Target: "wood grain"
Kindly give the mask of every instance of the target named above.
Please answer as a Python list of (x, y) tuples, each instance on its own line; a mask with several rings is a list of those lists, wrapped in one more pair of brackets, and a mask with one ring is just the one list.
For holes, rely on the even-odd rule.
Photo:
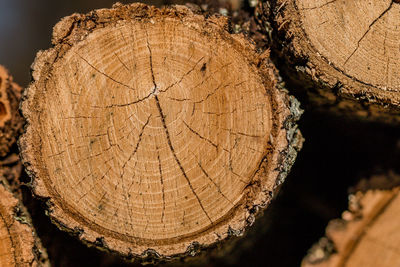
[(395, 1), (390, 0), (380, 1), (369, 1), (321, 0), (317, 1), (309, 0), (279, 0), (272, 3), (270, 12), (275, 28), (275, 32), (281, 46), (281, 51), (287, 59), (290, 65), (287, 73), (297, 85), (302, 84), (312, 105), (326, 111), (330, 109), (336, 113), (342, 113), (347, 115), (392, 123), (399, 123), (400, 103), (400, 52), (399, 48), (400, 30), (400, 5)]
[(332, 221), (327, 228), (326, 233), (330, 243), (331, 249), (330, 253), (325, 254), (326, 248), (316, 245), (304, 260), (302, 266), (322, 266), (326, 267), (341, 266), (400, 266), (400, 229), (398, 217), (400, 213), (400, 200), (399, 187), (392, 190), (370, 190), (364, 193), (358, 192), (350, 197), (350, 206), (349, 211), (344, 212), (342, 220)]
[(283, 181), (301, 145), (302, 139), (294, 123), (301, 113), (297, 102), (278, 87), (276, 71), (266, 55), (254, 53), (254, 47), (240, 35), (233, 35), (228, 32), (226, 19), (218, 16), (204, 17), (182, 6), (159, 9), (141, 4), (125, 5), (118, 4), (111, 9), (96, 10), (86, 15), (75, 14), (65, 18), (54, 27), (53, 48), (39, 53), (34, 64), (33, 82), (25, 93), (22, 110), (28, 122), (27, 130), (20, 142), (22, 157), (30, 175), (34, 178), (34, 193), (47, 199), (51, 218), (63, 229), (74, 232), (84, 241), (119, 253), (127, 257), (169, 257), (192, 254), (200, 247), (207, 246), (233, 235), (241, 235), (245, 227), (252, 223), (259, 207), (264, 207), (268, 204), (277, 185)]

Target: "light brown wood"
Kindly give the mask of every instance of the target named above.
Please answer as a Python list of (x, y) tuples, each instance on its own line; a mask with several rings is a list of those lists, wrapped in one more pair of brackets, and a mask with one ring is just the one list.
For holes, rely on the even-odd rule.
[(331, 106), (333, 111), (338, 111), (366, 118), (379, 119), (389, 122), (400, 122), (399, 116), (400, 112), (400, 52), (399, 48), (400, 32), (400, 5), (397, 1), (389, 0), (357, 1), (335, 0), (279, 0), (273, 1), (271, 13), (275, 24), (275, 32), (280, 40), (283, 52), (288, 59), (289, 65), (288, 75), (305, 87), (313, 104), (322, 105), (324, 110)]
[(13, 266), (17, 267), (22, 266), (50, 266), (48, 261), (46, 252), (41, 245), (40, 241), (36, 235), (29, 216), (26, 210), (6, 187), (7, 182), (1, 174), (0, 181), (0, 266), (9, 267)]
[(302, 266), (307, 267), (333, 267), (346, 266), (351, 267), (361, 266), (370, 267), (380, 266), (385, 267), (400, 266), (400, 188), (396, 188), (392, 190), (370, 190), (364, 193), (358, 192), (350, 197), (350, 207), (349, 211), (344, 212), (341, 220), (332, 221), (327, 228), (326, 234), (329, 241), (322, 239), (323, 246), (317, 244), (310, 252), (303, 262)]
[(60, 228), (74, 232), (84, 241), (126, 256), (170, 258), (179, 255), (195, 254), (198, 249), (232, 236), (241, 235), (246, 227), (251, 225), (258, 210), (267, 206), (277, 186), (282, 183), (294, 160), (303, 140), (294, 123), (301, 113), (297, 100), (289, 97), (279, 86), (275, 69), (269, 62), (267, 54), (259, 55), (254, 52), (254, 48), (243, 36), (228, 34), (226, 18), (213, 16), (206, 18), (182, 6), (159, 9), (141, 4), (125, 5), (118, 4), (111, 9), (96, 10), (86, 15), (75, 14), (65, 18), (54, 27), (53, 48), (39, 53), (33, 66), (33, 82), (26, 91), (21, 110), (28, 122), (27, 131), (20, 140), (22, 158), (33, 179), (34, 193), (48, 199), (49, 214)]
[(11, 146), (16, 142), (17, 137), (22, 131), (23, 120), (19, 114), (18, 108), (21, 95), (21, 88), (17, 84), (13, 82), (13, 78), (4, 67), (0, 65), (0, 157), (6, 156), (9, 151)]

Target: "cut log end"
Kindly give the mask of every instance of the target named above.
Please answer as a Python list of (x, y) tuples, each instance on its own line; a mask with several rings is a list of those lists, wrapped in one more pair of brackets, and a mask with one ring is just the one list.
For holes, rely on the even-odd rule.
[(6, 187), (7, 182), (4, 177), (1, 177), (0, 190), (0, 255), (0, 266), (10, 267), (13, 266), (50, 266), (48, 261), (46, 252), (41, 246), (40, 242), (34, 232), (34, 230), (29, 217), (26, 212), (25, 208), (20, 205), (18, 200), (13, 195)]
[(4, 67), (0, 65), (0, 157), (6, 156), (10, 150), (10, 148), (16, 141), (17, 136), (21, 133), (22, 129), (23, 122), (21, 116), (19, 115), (18, 108), (21, 95), (21, 88), (15, 83), (14, 83), (12, 78)]
[(310, 251), (308, 255), (303, 261), (302, 266), (307, 267), (371, 266), (400, 266), (400, 253), (398, 249), (400, 246), (400, 229), (399, 225), (400, 203), (400, 187), (389, 190), (385, 190), (371, 189), (365, 192), (359, 191), (349, 197), (349, 210), (343, 213), (342, 219), (331, 221), (328, 226), (326, 232), (326, 237), (322, 238)]
[(118, 4), (111, 9), (96, 10), (86, 15), (75, 15), (65, 18), (54, 28), (53, 39), (54, 47), (38, 54), (34, 65), (33, 82), (25, 92), (22, 111), (28, 122), (27, 130), (20, 141), (22, 158), (33, 180), (34, 192), (38, 195), (49, 199), (50, 215), (61, 228), (74, 232), (83, 240), (100, 247), (116, 251), (127, 257), (169, 257), (192, 254), (201, 247), (210, 245), (231, 235), (240, 235), (246, 227), (252, 223), (259, 208), (267, 206), (277, 185), (282, 182), (294, 161), (303, 140), (294, 123), (301, 113), (296, 100), (287, 96), (279, 87), (275, 70), (242, 36), (228, 33), (225, 18), (212, 16), (207, 19), (180, 5), (160, 10), (143, 4), (123, 5)]
[(273, 12), (276, 29), (279, 34), (284, 50), (290, 54), (290, 63), (296, 65), (296, 69), (301, 76), (313, 81), (308, 93), (312, 95), (316, 92), (319, 97), (311, 97), (314, 103), (334, 106), (335, 110), (354, 114), (358, 116), (385, 120), (389, 122), (399, 122), (397, 116), (391, 116), (400, 112), (400, 50), (398, 49), (400, 12), (400, 6), (397, 1), (388, 0), (382, 1), (324, 1), (302, 0), (276, 0)]

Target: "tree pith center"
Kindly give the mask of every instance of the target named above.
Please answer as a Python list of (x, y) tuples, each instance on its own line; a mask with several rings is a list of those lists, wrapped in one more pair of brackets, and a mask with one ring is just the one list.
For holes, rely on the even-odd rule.
[[(146, 239), (167, 239), (200, 231), (215, 224), (238, 203), (264, 155), (271, 125), (269, 104), (262, 81), (253, 71), (250, 65), (239, 51), (217, 40), (209, 40), (197, 32), (174, 22), (153, 24), (122, 24), (111, 30), (107, 28), (97, 30), (84, 41), (69, 50), (53, 73), (55, 86), (48, 85), (49, 94), (44, 97), (44, 107), (53, 112), (47, 112), (43, 134), (50, 133), (45, 140), (42, 151), (52, 185), (61, 197), (73, 210), (105, 231), (119, 232), (124, 235)], [(157, 88), (157, 92), (149, 92), (148, 88)], [(175, 34), (166, 34), (170, 28)], [(216, 46), (223, 47), (216, 52)]]

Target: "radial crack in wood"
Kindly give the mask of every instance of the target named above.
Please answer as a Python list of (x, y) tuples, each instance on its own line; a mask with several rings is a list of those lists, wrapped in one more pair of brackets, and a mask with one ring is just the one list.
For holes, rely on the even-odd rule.
[(20, 141), (21, 155), (28, 172), (33, 179), (34, 194), (48, 199), (49, 214), (60, 228), (75, 233), (84, 241), (119, 253), (126, 257), (157, 257), (166, 259), (194, 253), (199, 247), (206, 247), (231, 235), (239, 235), (253, 222), (256, 211), (268, 205), (277, 186), (284, 180), (302, 143), (302, 137), (295, 124), (301, 113), (298, 102), (280, 87), (277, 74), (267, 54), (257, 54), (253, 46), (241, 35), (228, 33), (226, 19), (218, 16), (203, 17), (182, 6), (159, 9), (142, 4), (122, 5), (118, 4), (111, 9), (96, 10), (86, 15), (75, 14), (65, 18), (54, 27), (53, 48), (38, 54), (33, 67), (33, 82), (25, 92), (21, 110), (28, 123), (26, 131)]
[(257, 12), (267, 12), (271, 15), (280, 49), (287, 59), (287, 66), (283, 66), (288, 77), (296, 84), (302, 84), (311, 103), (325, 110), (329, 109), (334, 112), (393, 123), (400, 123), (400, 51), (399, 47), (400, 33), (400, 6), (397, 1), (387, 0), (364, 1), (326, 0), (274, 0), (269, 11), (261, 9)]
[(326, 230), (326, 237), (322, 238), (309, 252), (302, 264), (303, 267), (312, 267), (367, 266), (378, 266), (387, 267), (400, 265), (400, 227), (399, 223), (400, 207), (400, 187), (389, 190), (371, 189), (365, 192), (359, 191), (349, 197), (349, 210), (344, 212), (341, 219), (331, 221)]

